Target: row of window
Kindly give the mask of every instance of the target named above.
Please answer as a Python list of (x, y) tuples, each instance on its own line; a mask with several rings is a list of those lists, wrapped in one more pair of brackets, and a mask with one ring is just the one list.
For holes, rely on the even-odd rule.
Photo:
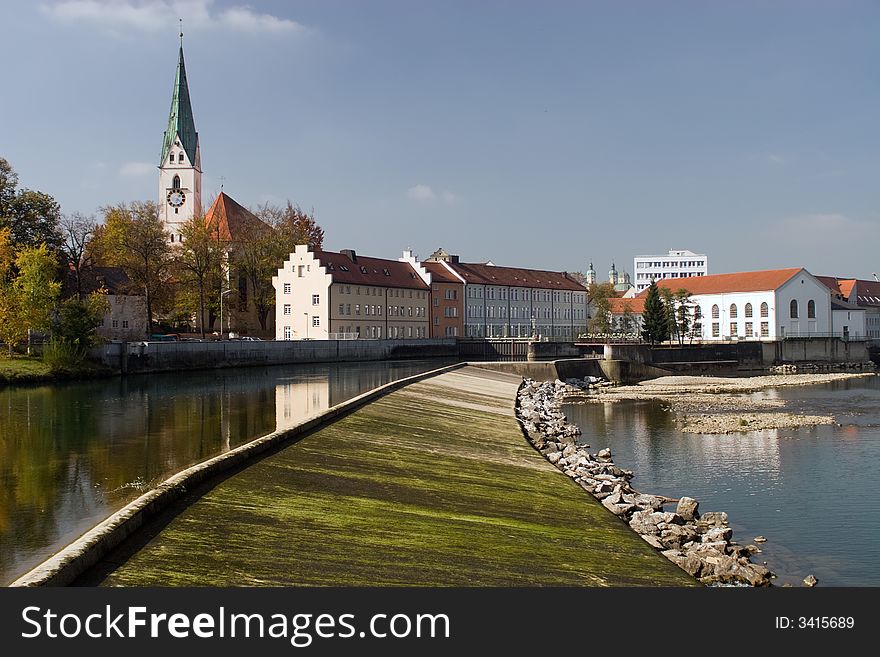
[[(793, 299), (790, 303), (790, 319), (799, 319), (799, 306), (798, 301)], [(816, 305), (814, 300), (809, 300), (807, 304), (807, 319), (816, 319)], [(760, 306), (760, 315), (763, 319), (769, 317), (769, 305), (764, 301)], [(738, 308), (736, 304), (731, 304), (729, 308), (729, 318), (734, 319), (738, 318)], [(753, 317), (753, 307), (751, 303), (746, 303), (744, 309), (744, 315), (747, 319)], [(718, 304), (714, 304), (711, 309), (711, 315), (712, 319), (719, 319), (720, 315), (720, 308)], [(695, 307), (695, 317), (700, 317), (700, 307)]]
[(705, 267), (705, 260), (698, 260), (696, 261), (637, 261), (636, 266), (637, 269), (661, 268), (682, 267)]
[(683, 278), (704, 276), (703, 272), (693, 271), (695, 272), (665, 272), (661, 274), (643, 273), (637, 273), (637, 280), (649, 281), (654, 280), (674, 278)]
[[(509, 317), (513, 319), (561, 319), (586, 319), (586, 313), (585, 309), (574, 309), (567, 307), (539, 307), (532, 310), (528, 307), (522, 307), (510, 306), (509, 311)], [(468, 316), (474, 318), (484, 316), (484, 308), (486, 317), (493, 318), (508, 318), (508, 306), (492, 306), (472, 305), (468, 307)]]
[(523, 288), (512, 288), (496, 286), (484, 286), (468, 285), (467, 290), (467, 298), (480, 298), (519, 301), (536, 301), (564, 303), (585, 303), (585, 294), (566, 291), (546, 290)]
[[(769, 337), (769, 322), (760, 322), (760, 334), (754, 333), (754, 327), (753, 322), (744, 322), (744, 333), (740, 334), (737, 322), (731, 322), (729, 327), (730, 331), (729, 334), (732, 338), (734, 336), (747, 337)], [(720, 322), (713, 322), (711, 326), (711, 333), (712, 337), (716, 338), (720, 337)], [(696, 332), (701, 332), (701, 327), (697, 324)]]
[(336, 284), (336, 291), (341, 294), (350, 294), (370, 296), (386, 296), (389, 298), (398, 298), (403, 297), (423, 299), (427, 297), (427, 292), (418, 290), (394, 288), (386, 288), (367, 286), (356, 286)]
[(177, 161), (175, 159), (176, 153), (172, 150), (169, 157), (169, 163), (174, 165), (175, 161), (179, 163), (184, 163), (184, 151), (180, 151), (177, 155)]
[[(119, 328), (120, 320), (112, 319), (111, 322), (111, 328)], [(125, 329), (129, 328), (129, 320), (121, 320), (122, 328)], [(105, 327), (105, 318), (100, 318), (98, 325), (100, 327)]]

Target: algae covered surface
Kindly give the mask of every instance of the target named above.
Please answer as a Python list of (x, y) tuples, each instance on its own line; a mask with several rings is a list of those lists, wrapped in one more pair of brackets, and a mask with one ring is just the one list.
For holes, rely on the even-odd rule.
[(370, 404), (225, 479), (173, 515), (153, 524), (84, 577), (85, 582), (115, 586), (688, 586), (696, 582), (648, 546), (635, 533), (550, 464), (527, 443), (512, 413), (519, 378), (470, 367), (407, 386)]

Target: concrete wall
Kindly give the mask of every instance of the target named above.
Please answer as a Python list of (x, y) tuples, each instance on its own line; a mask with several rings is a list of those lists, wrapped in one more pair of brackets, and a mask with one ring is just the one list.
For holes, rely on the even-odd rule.
[(91, 356), (110, 368), (126, 373), (301, 363), (388, 360), (410, 358), (457, 357), (458, 353), (455, 339), (413, 339), (415, 340), (286, 341), (147, 342), (109, 343), (93, 349)]
[(778, 363), (807, 362), (865, 362), (870, 360), (866, 341), (845, 341), (839, 338), (805, 338), (803, 339), (787, 339), (774, 344), (773, 362)]

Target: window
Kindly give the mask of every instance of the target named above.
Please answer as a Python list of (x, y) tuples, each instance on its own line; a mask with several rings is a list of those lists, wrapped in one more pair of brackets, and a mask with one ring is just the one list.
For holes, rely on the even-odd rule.
[(127, 320), (122, 320), (122, 328), (125, 329), (129, 328), (129, 321)]
[(286, 315), (291, 315), (291, 304), (284, 304), (283, 307), (283, 314)]
[(355, 315), (360, 315), (360, 304), (355, 304)]
[[(765, 302), (761, 304), (760, 309), (760, 316), (763, 318), (769, 318), (769, 308), (768, 304)], [(762, 334), (763, 336), (763, 332), (762, 330)]]
[(729, 315), (731, 319), (736, 319), (738, 315), (738, 310), (736, 304), (731, 304), (730, 307), (729, 311)]
[(291, 284), (289, 283), (284, 283), (283, 286), (283, 293), (286, 294), (290, 294), (291, 292)]
[(114, 319), (111, 322), (111, 327), (114, 328), (118, 328), (119, 322), (118, 320)]
[(339, 306), (338, 314), (340, 315), (344, 315), (345, 304), (340, 303)]
[(730, 322), (730, 336), (736, 336), (737, 334), (737, 322)]
[(304, 277), (305, 273), (305, 266), (303, 265), (298, 265), (297, 269), (298, 277)]
[(377, 314), (381, 316), (383, 313), (383, 306), (381, 305), (379, 305), (375, 308), (377, 308)]
[(313, 294), (312, 297), (312, 304), (313, 306), (320, 305), (320, 295), (318, 294)]
[(761, 337), (769, 337), (769, 322), (761, 322), (761, 326), (760, 331)]
[(798, 319), (798, 303), (796, 299), (792, 299), (790, 303), (790, 319)]
[(811, 299), (808, 301), (807, 312), (808, 319), (816, 319), (816, 312), (815, 301)]
[(452, 289), (446, 289), (445, 292), (445, 298), (448, 300), (454, 300), (458, 297), (457, 296), (456, 290)]
[(711, 318), (714, 319), (719, 319), (720, 313), (719, 305), (715, 304), (712, 306), (711, 313)]
[(720, 335), (720, 323), (718, 322), (713, 322), (712, 325), (712, 337), (716, 338), (721, 336)]
[(438, 307), (439, 307), (439, 298), (434, 298), (433, 301), (433, 306)]
[(434, 316), (433, 320), (433, 324), (436, 326), (439, 326), (440, 322), (440, 320), (439, 316)]
[(751, 322), (746, 322), (746, 337), (748, 338), (752, 337), (752, 331), (754, 331), (754, 329)]
[(290, 326), (284, 326), (283, 329), (283, 335), (285, 340), (288, 340), (292, 338), (292, 331)]
[(319, 327), (320, 325), (320, 317), (318, 316), (312, 316), (312, 326), (315, 327)]
[(175, 189), (180, 189), (180, 180), (179, 176), (175, 175), (172, 182), (172, 188)]
[(745, 306), (745, 317), (748, 318), (752, 318), (753, 316), (753, 307), (751, 303), (747, 303)]
[(345, 313), (347, 315), (351, 315), (351, 304), (346, 304), (346, 308)]

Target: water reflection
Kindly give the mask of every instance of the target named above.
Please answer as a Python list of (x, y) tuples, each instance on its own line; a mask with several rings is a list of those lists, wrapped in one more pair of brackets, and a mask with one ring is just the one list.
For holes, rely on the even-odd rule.
[(799, 584), (803, 577), (813, 572), (822, 585), (855, 586), (880, 584), (880, 506), (858, 502), (873, 498), (877, 473), (880, 468), (880, 376), (831, 384), (777, 389), (752, 395), (762, 399), (782, 399), (793, 410), (810, 413), (832, 412), (842, 426), (824, 426), (723, 435), (684, 434), (678, 431), (672, 415), (659, 403), (645, 402), (566, 406), (568, 418), (583, 429), (582, 439), (596, 450), (610, 446), (619, 466), (635, 471), (634, 486), (642, 491), (674, 497), (687, 494), (700, 500), (702, 510), (728, 510), (739, 542), (748, 542), (761, 533), (769, 537), (761, 557), (781, 576), (779, 581)]
[(279, 428), (286, 428), (313, 414), (384, 383), (440, 366), (436, 360), (389, 363), (307, 365), (150, 375), (54, 386), (0, 389), (0, 582), (4, 585), (173, 472)]

